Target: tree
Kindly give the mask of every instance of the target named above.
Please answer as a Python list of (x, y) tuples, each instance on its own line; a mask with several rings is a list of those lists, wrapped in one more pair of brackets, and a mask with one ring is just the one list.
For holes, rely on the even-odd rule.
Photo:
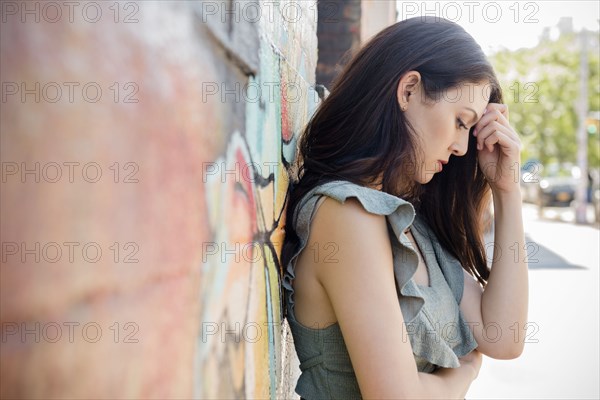
[[(504, 50), (496, 53), (490, 57), (498, 75), (504, 94), (504, 101), (509, 105), (511, 122), (515, 128), (521, 135), (524, 146), (522, 155), (524, 160), (535, 158), (543, 164), (554, 162), (575, 162), (577, 147), (576, 135), (578, 123), (576, 103), (578, 99), (580, 46), (578, 32), (563, 33), (555, 40), (543, 36), (539, 44), (533, 48), (525, 48), (514, 51)], [(589, 66), (588, 94), (589, 110), (600, 110), (600, 78), (599, 35), (597, 31), (588, 34)], [(596, 132), (589, 135), (588, 162), (591, 169), (600, 167), (600, 149), (598, 143), (600, 134)]]

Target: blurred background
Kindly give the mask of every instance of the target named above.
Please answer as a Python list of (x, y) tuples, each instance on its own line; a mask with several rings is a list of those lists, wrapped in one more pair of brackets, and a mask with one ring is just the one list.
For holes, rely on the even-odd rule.
[(283, 235), (287, 170), (294, 159), (299, 134), (349, 57), (375, 33), (399, 20), (422, 15), (436, 15), (459, 23), (478, 41), (497, 70), (512, 123), (524, 142), (523, 158), (514, 171), (522, 186), (527, 249), (505, 249), (504, 256), (527, 257), (530, 270), (529, 325), (506, 334), (526, 335), (527, 345), (521, 358), (505, 361), (486, 359), (466, 398), (600, 398), (599, 320), (600, 120), (599, 6), (597, 1), (440, 2), (424, 1), (349, 0), (207, 1), (2, 1), (0, 28), (0, 155), (2, 178), (0, 185), (0, 398), (33, 398), (298, 398), (294, 391), (299, 370), (289, 329), (282, 318), (280, 253)]

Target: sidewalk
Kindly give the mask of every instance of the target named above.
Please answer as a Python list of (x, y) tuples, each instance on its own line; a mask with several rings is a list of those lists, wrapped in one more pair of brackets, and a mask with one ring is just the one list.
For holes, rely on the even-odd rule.
[[(495, 360), (484, 356), (483, 363), (478, 379), (473, 383), (465, 398), (470, 399), (502, 398), (509, 399), (537, 398), (542, 399), (575, 398), (596, 399), (600, 397), (599, 380), (600, 371), (599, 332), (600, 301), (599, 296), (600, 232), (596, 226), (580, 226), (557, 220), (561, 213), (569, 212), (555, 209), (545, 214), (546, 219), (539, 221), (536, 208), (529, 205), (524, 205), (524, 216), (527, 241), (533, 244), (529, 246), (530, 292), (528, 341), (522, 356), (515, 360)], [(570, 215), (562, 215), (567, 221)]]

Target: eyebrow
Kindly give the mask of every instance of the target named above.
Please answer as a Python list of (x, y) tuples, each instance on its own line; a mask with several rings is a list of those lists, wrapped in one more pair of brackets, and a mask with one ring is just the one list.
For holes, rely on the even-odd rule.
[(470, 120), (470, 122), (475, 122), (480, 119), (479, 118), (478, 115), (476, 111), (469, 107), (466, 107), (466, 109), (470, 110), (474, 115), (475, 116), (474, 119)]

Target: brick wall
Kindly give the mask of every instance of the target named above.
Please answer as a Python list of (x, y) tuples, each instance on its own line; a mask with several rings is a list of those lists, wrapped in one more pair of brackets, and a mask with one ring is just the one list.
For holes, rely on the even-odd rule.
[(314, 90), (317, 49), (315, 1), (245, 2), (116, 2), (112, 3), (3, 2), (0, 28), (2, 99), (0, 114), (2, 176), (1, 209), (2, 264), (0, 271), (0, 311), (2, 350), (0, 357), (1, 398), (292, 398), (298, 370), (288, 329), (281, 322), (278, 257), (282, 239), (284, 193), (287, 183), (285, 167), (293, 158), (297, 134), (319, 102)]
[(360, 47), (361, 22), (361, 0), (328, 0), (319, 2), (318, 7), (319, 14), (317, 30), (319, 54), (316, 76), (317, 83), (331, 89), (332, 83), (342, 67), (349, 59), (354, 51)]
[(372, 0), (320, 0), (318, 4), (318, 22), (317, 26), (318, 46), (318, 58), (316, 78), (317, 83), (331, 90), (333, 82), (343, 67), (360, 47), (379, 31), (396, 22), (397, 17), (396, 2), (392, 1)]

